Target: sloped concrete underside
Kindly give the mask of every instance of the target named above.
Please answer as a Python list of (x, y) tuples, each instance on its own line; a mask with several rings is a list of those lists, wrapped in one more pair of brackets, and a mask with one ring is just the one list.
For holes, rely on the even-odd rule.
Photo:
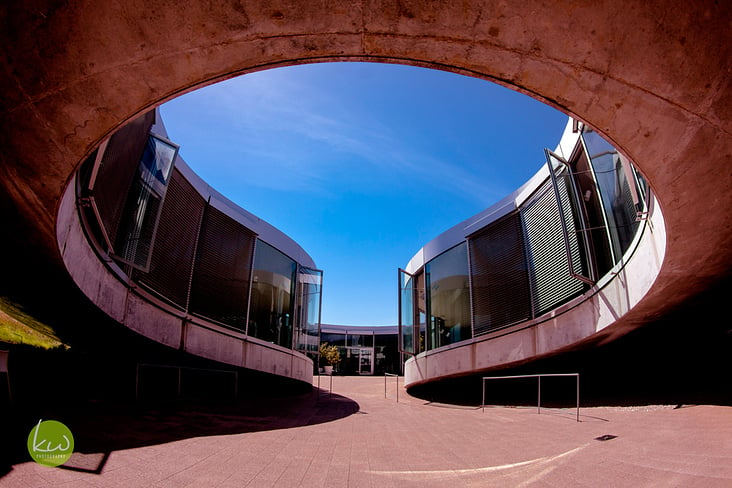
[[(732, 259), (732, 178), (729, 167), (732, 156), (731, 96), (729, 70), (732, 63), (732, 45), (728, 42), (732, 13), (721, 2), (705, 1), (669, 7), (661, 0), (580, 6), (560, 1), (516, 4), (474, 0), (459, 3), (423, 0), (405, 2), (335, 0), (327, 2), (192, 2), (184, 8), (174, 1), (156, 0), (144, 3), (122, 0), (113, 5), (85, 0), (65, 2), (38, 0), (0, 6), (2, 56), (0, 84), (4, 98), (0, 120), (0, 186), (0, 206), (5, 230), (0, 249), (7, 260), (2, 287), (32, 306), (50, 311), (65, 335), (78, 337), (96, 332), (74, 320), (68, 296), (74, 291), (63, 272), (55, 242), (55, 220), (64, 188), (76, 167), (105, 137), (127, 121), (177, 95), (232, 76), (271, 67), (323, 61), (382, 61), (432, 67), (492, 80), (531, 95), (594, 126), (638, 165), (650, 182), (663, 209), (668, 237), (666, 256), (660, 275), (645, 298), (625, 318), (622, 332), (655, 322), (729, 276)], [(723, 321), (727, 310), (715, 302), (712, 316)], [(690, 335), (711, 326), (707, 319), (689, 329)]]

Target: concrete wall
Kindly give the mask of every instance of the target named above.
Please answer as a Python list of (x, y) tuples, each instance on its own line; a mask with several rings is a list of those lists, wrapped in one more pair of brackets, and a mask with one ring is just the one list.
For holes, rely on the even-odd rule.
[[(382, 61), (430, 67), (492, 80), (532, 96), (593, 126), (641, 169), (663, 207), (668, 238), (663, 266), (647, 294), (624, 318), (627, 325), (641, 326), (699, 294), (732, 272), (732, 176), (729, 169), (732, 158), (732, 45), (729, 41), (732, 12), (727, 3), (714, 0), (678, 2), (671, 9), (667, 0), (588, 2), (557, 0), (516, 2), (417, 0), (334, 0), (326, 2), (255, 0), (244, 2), (179, 2), (168, 0), (98, 2), (91, 0), (39, 0), (32, 2), (5, 2), (0, 5), (0, 92), (4, 95), (0, 120), (0, 190), (7, 233), (1, 249), (23, 246), (53, 265), (63, 267), (55, 232), (62, 196), (77, 166), (111, 133), (140, 114), (176, 96), (229, 77), (272, 67), (324, 61)], [(100, 293), (102, 279), (95, 279), (91, 292)], [(27, 266), (13, 271), (27, 274)]]
[(88, 242), (76, 208), (75, 195), (75, 186), (72, 181), (62, 199), (58, 221), (58, 243), (65, 266), (75, 283), (90, 300), (113, 319), (140, 334), (162, 344), (223, 363), (312, 383), (312, 360), (297, 352), (265, 342), (185, 314), (158, 301), (151, 295), (129, 283), (124, 283), (114, 271), (115, 262), (103, 262)]

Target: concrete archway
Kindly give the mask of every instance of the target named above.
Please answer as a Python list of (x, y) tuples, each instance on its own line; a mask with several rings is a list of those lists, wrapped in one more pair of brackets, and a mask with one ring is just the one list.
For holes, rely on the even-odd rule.
[(275, 66), (335, 60), (371, 60), (435, 67), (497, 81), (542, 100), (591, 124), (629, 156), (649, 179), (667, 216), (668, 245), (664, 267), (654, 286), (628, 319), (640, 323), (687, 299), (721, 277), (729, 276), (732, 259), (732, 179), (729, 168), (732, 157), (730, 73), (732, 46), (729, 41), (732, 13), (721, 3), (709, 0), (669, 8), (662, 0), (579, 5), (567, 1), (527, 2), (412, 0), (333, 0), (325, 2), (264, 1), (194, 2), (184, 5), (169, 0), (104, 2), (39, 0), (0, 6), (2, 53), (3, 114), (0, 120), (0, 143), (3, 149), (0, 179), (4, 191), (3, 212), (18, 225), (10, 241), (29, 244), (58, 263), (54, 226), (61, 194), (75, 167), (108, 134), (139, 113), (187, 91), (234, 75)]

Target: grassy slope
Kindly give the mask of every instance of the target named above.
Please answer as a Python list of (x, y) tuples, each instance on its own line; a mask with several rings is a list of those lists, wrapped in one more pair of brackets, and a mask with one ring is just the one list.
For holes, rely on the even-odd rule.
[(47, 349), (63, 346), (65, 345), (60, 341), (51, 327), (41, 322), (24, 312), (21, 307), (5, 298), (0, 296), (0, 342), (19, 344), (24, 344), (36, 347)]

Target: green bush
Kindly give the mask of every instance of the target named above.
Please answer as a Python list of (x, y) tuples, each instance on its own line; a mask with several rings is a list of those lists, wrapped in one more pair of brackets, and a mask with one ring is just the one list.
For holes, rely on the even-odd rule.
[(329, 345), (325, 342), (320, 345), (320, 354), (321, 360), (323, 360), (329, 365), (334, 365), (340, 362), (341, 358), (339, 351), (337, 346), (333, 345)]

